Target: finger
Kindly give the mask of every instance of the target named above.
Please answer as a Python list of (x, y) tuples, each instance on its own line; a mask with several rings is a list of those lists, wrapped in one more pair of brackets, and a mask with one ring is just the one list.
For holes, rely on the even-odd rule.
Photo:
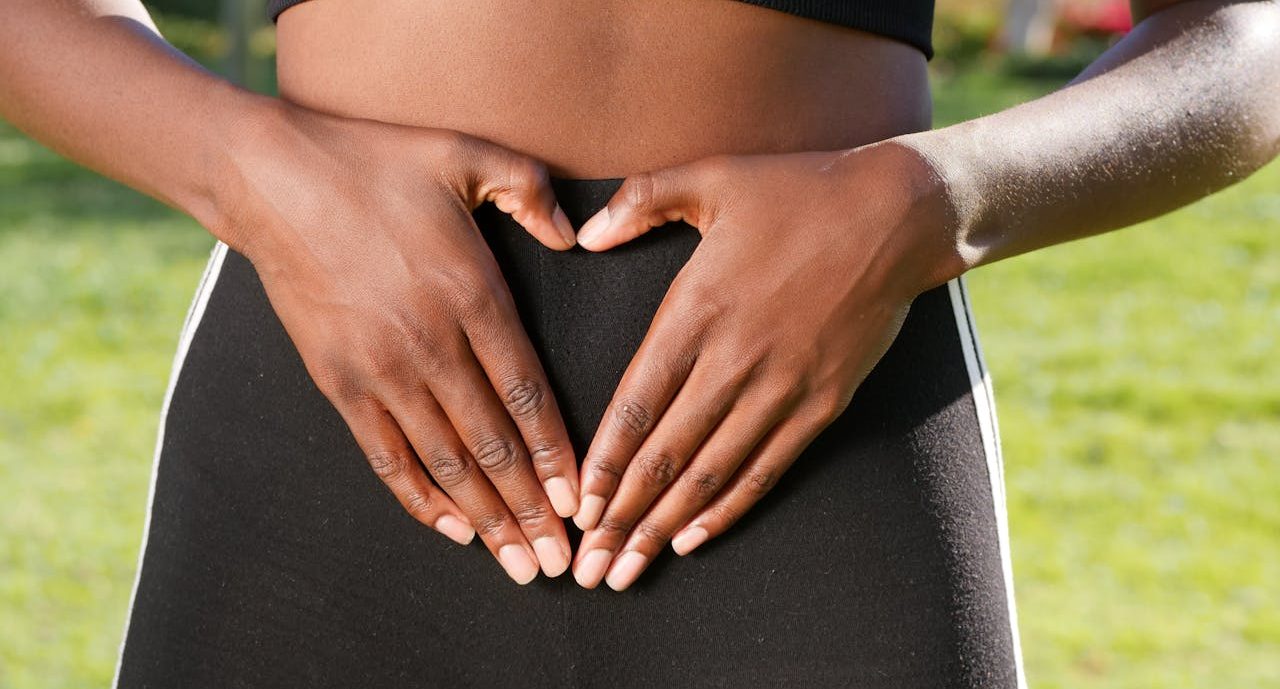
[(743, 462), (776, 424), (785, 407), (785, 400), (772, 400), (766, 403), (750, 403), (735, 407), (698, 450), (686, 468), (631, 530), (626, 540), (609, 566), (605, 581), (613, 590), (622, 591), (631, 585), (679, 530), (730, 481)]
[(577, 238), (579, 244), (590, 251), (603, 251), (636, 238), (654, 228), (670, 222), (683, 220), (696, 227), (701, 227), (704, 220), (703, 193), (706, 163), (693, 163), (639, 174), (628, 176), (606, 205), (583, 224)]
[(581, 497), (578, 511), (574, 516), (574, 523), (584, 531), (594, 528), (602, 515), (607, 498), (613, 495), (629, 463), (656, 424), (692, 369), (696, 357), (690, 332), (676, 333), (676, 328), (666, 325), (668, 316), (660, 309), (653, 326), (630, 363), (603, 417), (582, 464), (581, 473)]
[(544, 164), (530, 157), (482, 140), (470, 139), (473, 149), (470, 158), (475, 180), (473, 207), (484, 201), (491, 201), (502, 211), (508, 214), (541, 243), (554, 250), (566, 250), (576, 245), (576, 235), (570, 222), (556, 200), (548, 172)]
[(495, 298), (499, 318), (475, 319), (463, 327), (471, 343), (474, 354), (523, 439), (536, 474), (557, 515), (563, 518), (571, 516), (577, 511), (579, 490), (578, 471), (571, 442), (555, 399), (538, 358), (522, 327), (509, 293), (505, 290)]
[(696, 516), (676, 533), (671, 541), (678, 554), (685, 555), (709, 540), (722, 534), (773, 488), (783, 474), (795, 461), (801, 453), (826, 426), (826, 422), (794, 417), (778, 425), (751, 454), (723, 490)]
[(537, 558), (513, 514), (465, 447), (436, 401), (428, 394), (423, 393), (412, 399), (407, 398), (393, 407), (396, 418), (429, 473), (465, 514), (487, 547), (512, 579), (523, 586), (537, 576), (538, 569)]
[(415, 453), (392, 416), (379, 405), (371, 401), (364, 403), (340, 403), (336, 405), (375, 473), (391, 491), (406, 511), (416, 519), (462, 545), (470, 544), (475, 535), (470, 518), (457, 506), (453, 500), (429, 480)]
[(700, 365), (695, 368), (655, 428), (626, 467), (616, 492), (608, 497), (608, 503), (596, 526), (584, 534), (578, 549), (573, 575), (581, 585), (590, 588), (598, 584), (614, 555), (650, 504), (681, 472), (699, 446), (723, 418), (742, 388), (740, 380), (722, 381), (723, 373), (708, 365)]
[(532, 466), (524, 443), (473, 354), (460, 341), (445, 359), (451, 362), (450, 371), (440, 371), (431, 379), (430, 390), (473, 458), (509, 507), (532, 546), (545, 573), (554, 578), (568, 568), (571, 552), (563, 521), (557, 516)]

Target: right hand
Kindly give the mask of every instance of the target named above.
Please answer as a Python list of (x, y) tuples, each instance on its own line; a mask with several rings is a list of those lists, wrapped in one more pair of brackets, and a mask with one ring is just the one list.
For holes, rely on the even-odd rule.
[(519, 321), (509, 289), (470, 212), (490, 200), (546, 246), (559, 251), (573, 247), (573, 229), (556, 202), (545, 166), (528, 157), (456, 132), (334, 117), (283, 104), (266, 127), (254, 127), (237, 146), (216, 219), (205, 223), (220, 238), (252, 261), (274, 308), (317, 385), (343, 417), (373, 469), (413, 517), (464, 545), (477, 533), (512, 578), (522, 585), (535, 578), (539, 565), (548, 576), (559, 576), (570, 563), (570, 548), (562, 519), (577, 511), (578, 471), (566, 430), (538, 358)]

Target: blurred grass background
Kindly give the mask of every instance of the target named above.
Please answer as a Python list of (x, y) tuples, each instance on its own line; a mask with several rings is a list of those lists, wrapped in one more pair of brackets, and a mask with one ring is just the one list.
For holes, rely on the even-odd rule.
[[(1187, 209), (1134, 228), (980, 269), (968, 278), (988, 360), (994, 373), (1006, 458), (1017, 597), (1029, 680), (1038, 688), (1280, 687), (1280, 363), (1280, 163), (1249, 180)], [(0, 689), (105, 687), (112, 673), (137, 557), (157, 418), (178, 331), (212, 241), (193, 221), (114, 183), (82, 170), (0, 123)], [(1004, 108), (1057, 88), (1105, 45), (1105, 39), (1077, 36), (1063, 49), (1040, 59), (998, 57), (987, 50), (1001, 15), (990, 0), (941, 0), (935, 38), (940, 56), (932, 64), (939, 126)], [(215, 67), (228, 44), (205, 0), (169, 0), (161, 29), (178, 46)], [(251, 37), (250, 85), (270, 91), (272, 34), (262, 29)]]

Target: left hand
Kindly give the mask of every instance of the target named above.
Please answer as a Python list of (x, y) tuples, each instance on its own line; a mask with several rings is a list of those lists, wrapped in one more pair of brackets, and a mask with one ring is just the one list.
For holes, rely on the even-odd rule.
[(669, 540), (681, 556), (725, 531), (777, 482), (805, 447), (846, 409), (856, 388), (895, 339), (915, 295), (949, 278), (954, 244), (946, 236), (947, 205), (922, 157), (892, 142), (841, 152), (719, 157), (628, 178), (606, 206), (583, 226), (577, 241), (591, 251), (606, 251), (667, 222), (682, 220), (699, 229), (703, 240), (671, 285), (643, 341), (619, 384), (581, 468), (581, 506), (574, 520), (585, 532), (574, 562), (575, 577), (582, 586), (593, 589), (603, 577), (615, 591), (629, 587)]

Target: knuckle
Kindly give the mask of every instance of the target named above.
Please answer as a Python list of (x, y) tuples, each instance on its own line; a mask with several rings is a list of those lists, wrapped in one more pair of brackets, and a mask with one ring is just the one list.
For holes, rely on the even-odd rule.
[(439, 163), (447, 165), (458, 165), (468, 162), (473, 154), (473, 140), (458, 131), (449, 129), (434, 130), (429, 140), (433, 159)]
[(419, 491), (414, 491), (407, 496), (405, 500), (405, 507), (408, 512), (415, 516), (425, 516), (431, 514), (435, 506), (433, 501), (425, 492)]
[(731, 394), (739, 392), (755, 375), (756, 367), (750, 363), (753, 359), (750, 349), (746, 347), (732, 346), (731, 354), (717, 352), (711, 353), (699, 359), (698, 366), (706, 373), (710, 375), (717, 389), (722, 394)]
[(394, 376), (396, 381), (412, 384), (435, 378), (448, 369), (450, 356), (456, 354), (455, 348), (448, 345), (436, 327), (421, 326), (404, 328), (394, 346), (398, 346), (403, 351), (403, 355), (399, 357), (395, 367), (383, 374)]
[(345, 368), (334, 363), (325, 363), (315, 367), (312, 377), (318, 389), (329, 398), (337, 401), (350, 402), (355, 401), (362, 396), (362, 391), (355, 379)]
[(402, 474), (407, 468), (408, 463), (405, 457), (397, 452), (382, 451), (369, 454), (367, 460), (374, 473), (385, 482), (391, 482)]
[(647, 434), (653, 423), (653, 417), (647, 405), (633, 398), (622, 400), (614, 406), (612, 417), (615, 426), (634, 437), (639, 438)]
[(621, 479), (623, 472), (623, 468), (609, 460), (599, 460), (589, 464), (589, 471), (594, 478), (603, 480), (610, 484), (615, 484)]
[(504, 393), (504, 404), (513, 417), (517, 419), (525, 419), (536, 416), (546, 408), (547, 398), (545, 387), (540, 382), (528, 377), (519, 377), (508, 384)]
[(518, 466), (519, 454), (516, 445), (511, 439), (501, 436), (489, 436), (477, 443), (472, 452), (476, 461), (485, 472), (494, 475), (500, 475), (510, 472)]
[(748, 472), (745, 477), (743, 484), (745, 489), (754, 496), (760, 496), (768, 492), (775, 486), (778, 479), (777, 472), (766, 469), (757, 469)]
[(516, 155), (510, 160), (507, 169), (510, 188), (535, 188), (548, 183), (548, 172), (545, 165), (534, 159), (526, 156)]
[(655, 178), (652, 172), (645, 171), (627, 177), (620, 190), (622, 198), (626, 204), (642, 212), (650, 206), (654, 197)]
[(689, 472), (686, 476), (685, 481), (691, 493), (699, 499), (704, 499), (709, 498), (717, 492), (722, 482), (719, 476), (712, 472), (704, 471)]
[(470, 476), (473, 467), (464, 454), (451, 450), (441, 450), (431, 455), (426, 461), (426, 465), (429, 472), (441, 486), (450, 487), (458, 485), (466, 481)]
[(445, 352), (442, 348), (434, 346), (428, 346), (420, 342), (410, 346), (408, 354), (406, 358), (408, 362), (402, 374), (397, 380), (407, 385), (423, 389), (422, 382), (438, 379), (442, 374), (451, 370)]
[(369, 348), (361, 357), (368, 374), (375, 381), (400, 382), (404, 377), (404, 366), (400, 360), (385, 350)]
[(837, 394), (833, 392), (826, 392), (818, 395), (813, 399), (812, 406), (819, 420), (824, 424), (828, 424), (834, 421), (842, 415), (847, 406), (848, 402), (845, 395)]
[(441, 347), (436, 325), (428, 313), (399, 314), (395, 319), (395, 327), (389, 328), (388, 337), (393, 338), (379, 343), (372, 348), (372, 353), (378, 355), (393, 346), (398, 345), (418, 357), (431, 355)]
[(531, 462), (537, 470), (546, 473), (553, 473), (561, 468), (563, 453), (560, 446), (553, 444), (538, 445), (530, 451)]
[(634, 524), (634, 520), (621, 517), (614, 515), (606, 515), (600, 519), (595, 528), (596, 530), (606, 534), (623, 535), (629, 532), (632, 528)]
[(725, 188), (730, 180), (742, 180), (744, 171), (742, 156), (729, 153), (721, 153), (706, 157), (692, 164), (689, 171), (690, 175), (701, 188)]
[(727, 172), (733, 166), (737, 159), (734, 155), (725, 153), (717, 153), (699, 160), (695, 165), (695, 172), (701, 175), (709, 176), (713, 177)]
[(812, 354), (807, 351), (797, 351), (794, 345), (786, 342), (774, 332), (753, 336), (749, 335), (735, 337), (734, 349), (742, 352), (740, 360), (749, 377), (758, 379), (770, 385), (772, 390), (791, 399), (803, 394), (807, 386), (806, 372), (803, 367), (802, 358)]
[(531, 502), (515, 508), (513, 513), (518, 522), (525, 524), (535, 524), (540, 523), (546, 520), (550, 513), (544, 504), (536, 502)]
[(677, 296), (676, 304), (678, 316), (683, 328), (688, 331), (699, 332), (719, 321), (725, 311), (720, 291), (715, 285), (709, 285), (698, 279), (684, 280), (678, 291), (674, 292)]
[(453, 284), (448, 290), (448, 300), (456, 316), (465, 319), (478, 319), (487, 315), (493, 307), (493, 292), (483, 279), (462, 279)]
[(648, 521), (642, 521), (634, 526), (634, 531), (641, 539), (660, 544), (670, 540), (672, 533), (665, 529)]
[(452, 260), (439, 262), (426, 267), (423, 276), (419, 279), (425, 287), (431, 291), (430, 298), (424, 301), (428, 306), (447, 302), (462, 292), (468, 292), (483, 282), (474, 263), (453, 256)]
[(666, 352), (654, 361), (654, 367), (659, 371), (658, 376), (673, 377), (681, 377), (687, 375), (693, 368), (703, 354), (704, 350), (703, 343), (709, 338), (704, 334), (691, 329), (684, 331), (684, 338), (679, 345), (679, 349)]
[(719, 523), (722, 527), (736, 523), (741, 513), (735, 508), (725, 504), (720, 504), (711, 507), (709, 511), (715, 521)]
[(477, 534), (484, 536), (494, 536), (499, 534), (506, 528), (508, 520), (506, 515), (498, 513), (487, 513), (471, 520)]
[(675, 476), (678, 464), (677, 459), (669, 451), (661, 450), (644, 454), (637, 460), (643, 479), (653, 487), (661, 487), (671, 483)]

